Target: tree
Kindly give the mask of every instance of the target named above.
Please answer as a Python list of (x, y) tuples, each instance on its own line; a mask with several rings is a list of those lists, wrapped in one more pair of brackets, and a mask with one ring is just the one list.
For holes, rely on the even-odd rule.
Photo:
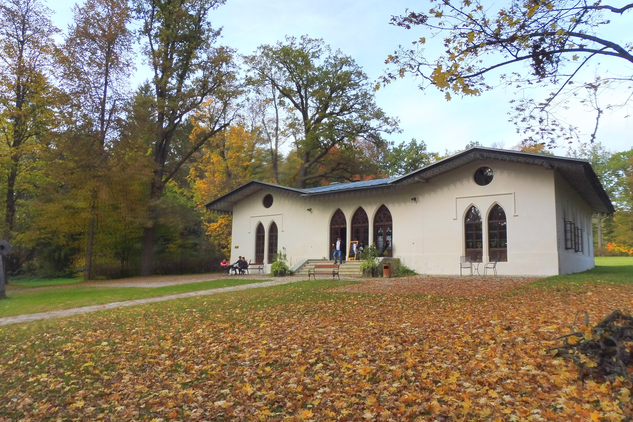
[(252, 126), (257, 129), (261, 137), (266, 141), (272, 176), (275, 183), (280, 184), (279, 171), (279, 166), (281, 159), (280, 148), (286, 141), (287, 135), (282, 127), (282, 121), (284, 101), (280, 99), (277, 91), (273, 85), (264, 80), (260, 80), (253, 83), (249, 110), (253, 121)]
[[(38, 143), (48, 128), (47, 122), (52, 117), (49, 106), (53, 90), (47, 79), (48, 67), (51, 63), (54, 46), (53, 37), (58, 31), (52, 24), (48, 17), (52, 12), (37, 0), (8, 0), (0, 5), (0, 134), (7, 148), (3, 158), (3, 167), (6, 171), (6, 202), (3, 235), (7, 240), (12, 241), (15, 225), (17, 205), (19, 194), (16, 190), (26, 160), (32, 160)], [(0, 288), (0, 298), (4, 297), (4, 284)]]
[[(191, 167), (190, 177), (194, 185), (194, 195), (199, 209), (204, 210), (204, 205), (210, 201), (254, 179), (258, 168), (262, 163), (257, 161), (258, 154), (258, 139), (256, 134), (250, 131), (242, 123), (232, 126), (221, 132), (217, 133), (203, 149), (204, 154), (201, 160)], [(205, 213), (205, 224), (207, 235), (223, 256), (230, 257), (231, 234), (231, 223), (233, 219), (229, 216)], [(195, 131), (191, 136), (195, 136)]]
[[(585, 159), (590, 162), (606, 192), (617, 210), (614, 218), (608, 218), (604, 215), (593, 215), (595, 233), (594, 237), (597, 248), (601, 249), (605, 246), (604, 241), (614, 242), (615, 231), (626, 232), (626, 229), (620, 230), (624, 222), (630, 221), (633, 214), (633, 189), (631, 189), (631, 182), (633, 178), (633, 150), (618, 152), (609, 151), (599, 142), (580, 144), (578, 148), (569, 148), (568, 155), (573, 157)], [(628, 242), (629, 246), (633, 247), (633, 243)], [(622, 235), (618, 240), (622, 242)]]
[(120, 126), (119, 120), (123, 104), (127, 96), (126, 85), (132, 65), (132, 56), (133, 36), (127, 25), (131, 18), (131, 11), (126, 0), (87, 0), (81, 7), (74, 6), (74, 22), (70, 27), (65, 43), (61, 60), (66, 88), (70, 96), (75, 117), (73, 126), (82, 128), (82, 136), (88, 138), (86, 148), (80, 156), (85, 161), (81, 177), (85, 178), (86, 182), (83, 186), (91, 192), (90, 209), (85, 252), (84, 279), (88, 280), (92, 279), (93, 273), (92, 268), (95, 227), (99, 209), (98, 199), (100, 190), (104, 188), (103, 183), (108, 161), (107, 144), (116, 133)]
[[(495, 8), (478, 1), (464, 0), (460, 2), (443, 0), (435, 2), (428, 13), (410, 11), (406, 14), (392, 18), (391, 24), (408, 29), (420, 27), (426, 32), (409, 48), (401, 48), (386, 60), (396, 68), (383, 77), (384, 83), (409, 74), (421, 77), (420, 90), (432, 86), (444, 92), (448, 101), (452, 93), (463, 95), (478, 95), (493, 88), (488, 76), (507, 68), (512, 70), (512, 74), (501, 74), (501, 81), (511, 86), (525, 87), (541, 84), (556, 88), (547, 98), (540, 102), (529, 99), (518, 103), (515, 109), (519, 123), (531, 127), (537, 136), (528, 134), (526, 139), (550, 142), (568, 129), (555, 120), (549, 112), (565, 90), (578, 86), (577, 91), (585, 91), (589, 96), (587, 100), (597, 112), (596, 129), (604, 109), (590, 99), (607, 83), (621, 81), (630, 81), (633, 75), (603, 77), (580, 84), (574, 83), (587, 63), (603, 58), (612, 58), (624, 64), (633, 63), (630, 47), (600, 35), (601, 30), (606, 34), (612, 18), (619, 18), (633, 8), (633, 4), (616, 7), (597, 2), (590, 3), (574, 0), (525, 0), (512, 2), (508, 7)], [(431, 54), (426, 54), (427, 37), (443, 42), (441, 50), (430, 48)], [(520, 73), (519, 64), (529, 65), (529, 74)], [(434, 59), (435, 51), (441, 51)]]
[[(338, 51), (333, 53), (323, 40), (303, 36), (299, 40), (288, 36), (285, 43), (280, 42), (274, 46), (265, 45), (258, 48), (257, 54), (247, 57), (246, 61), (252, 72), (252, 81), (273, 86), (286, 108), (286, 128), (294, 139), (295, 152), (299, 158), (299, 166), (295, 175), (297, 187), (304, 188), (310, 184), (315, 184), (336, 174), (351, 180), (355, 175), (347, 170), (349, 161), (331, 161), (326, 164), (325, 159), (333, 148), (338, 148), (342, 152), (353, 145), (361, 138), (384, 146), (383, 133), (392, 133), (397, 130), (397, 121), (388, 117), (375, 103), (374, 94), (367, 77), (354, 60)], [(346, 154), (340, 154), (339, 158), (346, 158)]]
[[(145, 39), (143, 50), (149, 61), (153, 74), (152, 85), (156, 115), (153, 145), (154, 169), (150, 187), (150, 219), (144, 233), (141, 274), (146, 276), (151, 273), (155, 226), (158, 217), (156, 203), (162, 196), (164, 187), (176, 174), (185, 162), (212, 137), (230, 124), (232, 117), (230, 113), (230, 101), (237, 93), (232, 86), (235, 72), (232, 65), (231, 50), (213, 46), (221, 31), (213, 29), (207, 19), (209, 12), (223, 4), (225, 0), (136, 0), (136, 14), (141, 23), (139, 34)], [(206, 102), (208, 114), (204, 131), (200, 131), (187, 150), (174, 159), (172, 141), (178, 129), (190, 114)]]
[(385, 154), (383, 160), (385, 171), (390, 177), (401, 176), (421, 168), (439, 160), (439, 154), (427, 151), (427, 147), (424, 141), (419, 142), (414, 138), (408, 143), (401, 143), (390, 148)]

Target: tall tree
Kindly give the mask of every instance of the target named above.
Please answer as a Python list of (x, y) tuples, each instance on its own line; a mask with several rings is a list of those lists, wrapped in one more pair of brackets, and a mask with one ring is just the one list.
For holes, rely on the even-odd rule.
[[(208, 145), (203, 148), (203, 158), (192, 167), (190, 178), (194, 183), (195, 199), (200, 209), (204, 209), (206, 203), (255, 178), (257, 171), (261, 164), (258, 160), (258, 137), (241, 123), (230, 127), (214, 136)], [(231, 234), (231, 217), (221, 215), (205, 213), (206, 221), (205, 220), (206, 231), (212, 242), (225, 257), (230, 256)]]
[(82, 175), (86, 180), (84, 187), (91, 192), (90, 208), (85, 250), (84, 279), (89, 280), (93, 277), (92, 265), (96, 223), (99, 207), (98, 201), (99, 193), (104, 187), (108, 158), (107, 143), (116, 133), (123, 103), (128, 95), (126, 90), (128, 77), (132, 68), (133, 36), (127, 25), (131, 18), (131, 11), (126, 0), (87, 0), (81, 7), (74, 6), (74, 21), (69, 30), (62, 53), (63, 75), (66, 87), (73, 102), (72, 108), (76, 116), (74, 126), (81, 128), (84, 136), (88, 141), (81, 157), (85, 161)]
[[(366, 75), (351, 57), (343, 55), (340, 51), (334, 52), (321, 40), (304, 36), (299, 39), (287, 36), (285, 44), (280, 42), (274, 46), (265, 45), (258, 48), (257, 53), (246, 59), (253, 74), (252, 79), (272, 86), (287, 105), (287, 128), (294, 138), (296, 152), (300, 162), (296, 175), (296, 186), (301, 188), (326, 180), (334, 174), (345, 174), (348, 162), (340, 161), (325, 163), (325, 159), (333, 148), (344, 150), (362, 138), (378, 144), (384, 144), (383, 134), (397, 131), (397, 121), (388, 117), (375, 103), (374, 92)], [(349, 171), (345, 176), (351, 180), (355, 175)], [(341, 158), (347, 157), (342, 153)]]
[(249, 111), (252, 119), (252, 126), (258, 129), (261, 137), (266, 141), (272, 176), (275, 183), (280, 184), (279, 171), (279, 166), (281, 157), (280, 148), (285, 142), (287, 138), (286, 132), (282, 126), (283, 112), (285, 102), (279, 98), (279, 94), (273, 85), (264, 80), (256, 80), (252, 88)]
[(416, 170), (439, 160), (439, 153), (429, 152), (424, 141), (419, 142), (414, 138), (408, 143), (402, 143), (389, 148), (381, 161), (386, 173), (390, 176), (401, 176)]
[[(6, 202), (3, 235), (7, 240), (12, 241), (15, 222), (18, 193), (16, 187), (25, 160), (32, 156), (29, 152), (47, 129), (46, 121), (50, 114), (49, 104), (52, 88), (48, 82), (47, 75), (52, 59), (54, 44), (53, 36), (58, 32), (49, 19), (51, 11), (38, 0), (8, 0), (0, 5), (0, 134), (6, 146)], [(0, 297), (4, 297), (4, 286), (0, 286)]]
[[(162, 196), (164, 187), (175, 175), (186, 161), (216, 133), (229, 125), (232, 117), (229, 112), (231, 100), (235, 95), (235, 91), (231, 86), (234, 80), (231, 50), (213, 46), (220, 35), (220, 30), (214, 30), (207, 19), (210, 11), (223, 4), (225, 0), (136, 0), (135, 4), (137, 16), (141, 23), (140, 34), (144, 39), (143, 50), (148, 59), (153, 75), (151, 82), (154, 93), (154, 105), (156, 112), (156, 126), (153, 143), (154, 169), (150, 187), (151, 208), (150, 221), (145, 229), (141, 267), (141, 275), (151, 274), (155, 227), (158, 216), (157, 202)], [(199, 108), (203, 103), (207, 103), (209, 114), (204, 131), (191, 142), (188, 150), (173, 160), (172, 140), (176, 132), (191, 112)]]
[[(419, 28), (423, 31), (417, 36), (412, 48), (401, 48), (386, 59), (394, 68), (382, 80), (387, 83), (391, 80), (410, 74), (419, 77), (421, 90), (433, 86), (446, 94), (448, 100), (452, 93), (463, 95), (477, 95), (494, 88), (488, 77), (506, 69), (513, 73), (501, 74), (501, 81), (509, 86), (528, 87), (539, 83), (554, 89), (549, 96), (540, 101), (526, 100), (516, 106), (518, 121), (533, 128), (542, 141), (552, 141), (567, 127), (549, 125), (557, 122), (549, 112), (566, 89), (576, 89), (573, 98), (582, 90), (589, 96), (585, 99), (596, 110), (596, 128), (606, 107), (598, 107), (592, 98), (605, 84), (631, 80), (630, 66), (633, 62), (633, 55), (630, 50), (631, 32), (618, 34), (618, 38), (608, 35), (611, 28), (617, 20), (633, 10), (633, 2), (620, 7), (604, 4), (600, 1), (588, 2), (577, 0), (520, 0), (498, 7), (475, 0), (443, 0), (434, 2), (427, 13), (413, 11), (392, 18), (392, 24), (407, 29)], [(629, 65), (629, 70), (623, 67), (625, 74), (612, 77), (605, 72), (595, 80), (578, 80), (581, 69), (589, 63), (608, 58), (617, 59), (609, 63)], [(528, 73), (521, 72), (521, 64), (527, 65)], [(528, 134), (528, 138), (533, 142), (536, 138)], [(433, 42), (441, 43), (436, 49)]]

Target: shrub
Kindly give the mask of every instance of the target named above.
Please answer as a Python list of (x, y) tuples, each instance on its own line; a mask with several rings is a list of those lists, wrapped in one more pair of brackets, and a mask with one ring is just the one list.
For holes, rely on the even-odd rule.
[(271, 269), (270, 274), (276, 277), (288, 275), (290, 272), (289, 267), (286, 262), (287, 261), (287, 257), (285, 248), (281, 248), (283, 249), (274, 256), (274, 261), (271, 265)]
[(401, 263), (400, 264), (399, 268), (397, 272), (393, 273), (393, 277), (400, 277), (417, 275), (418, 273), (414, 270)]

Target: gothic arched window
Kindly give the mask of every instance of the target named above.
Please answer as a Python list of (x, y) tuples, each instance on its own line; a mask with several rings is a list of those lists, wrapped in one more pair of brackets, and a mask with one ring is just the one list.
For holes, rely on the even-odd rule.
[(488, 217), (488, 231), (489, 253), (489, 261), (496, 261), (494, 260), (505, 262), (507, 261), (507, 224), (506, 215), (502, 207), (497, 204), (491, 210)]
[(483, 242), (482, 219), (479, 210), (473, 205), (466, 214), (465, 221), (465, 255), (470, 257), (473, 262), (482, 262), (483, 250)]

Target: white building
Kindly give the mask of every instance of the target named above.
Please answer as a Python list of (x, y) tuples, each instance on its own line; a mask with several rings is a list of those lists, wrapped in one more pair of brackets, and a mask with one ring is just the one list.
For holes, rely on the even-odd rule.
[(332, 244), (339, 235), (345, 244), (354, 239), (384, 249), (387, 241), (386, 255), (399, 259), (407, 266), (422, 274), (459, 274), (461, 255), (483, 263), (498, 260), (497, 268), (500, 275), (553, 275), (580, 272), (594, 267), (592, 228), (592, 212), (611, 214), (614, 209), (590, 164), (583, 160), (486, 148), (475, 147), (401, 177), (341, 184), (305, 189), (292, 188), (252, 181), (207, 204), (207, 209), (233, 214), (231, 262), (241, 255), (254, 262), (264, 262), (268, 270), (277, 250), (285, 248), (291, 266), (307, 259), (332, 258)]

